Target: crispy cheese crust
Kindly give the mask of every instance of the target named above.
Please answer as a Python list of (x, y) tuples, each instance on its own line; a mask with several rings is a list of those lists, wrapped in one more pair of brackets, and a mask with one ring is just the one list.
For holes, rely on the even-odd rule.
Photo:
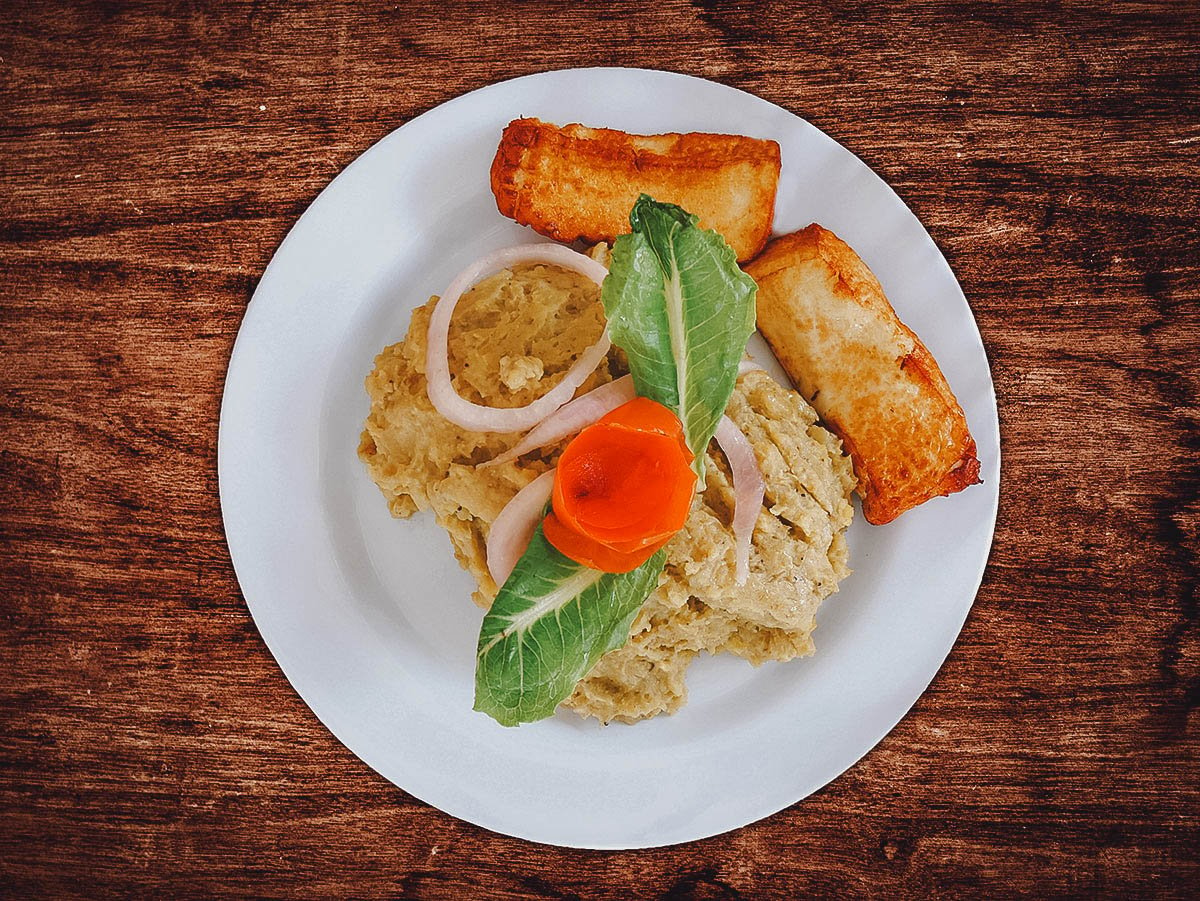
[(533, 119), (516, 119), (505, 128), (491, 168), (491, 186), (501, 213), (557, 241), (611, 242), (617, 235), (630, 231), (629, 213), (639, 194), (645, 193), (660, 201), (677, 204), (698, 216), (702, 226), (723, 234), (741, 262), (760, 252), (771, 231), (780, 165), (780, 148), (776, 142), (739, 136), (696, 133), (643, 136), (573, 124), (560, 127)]
[(980, 481), (976, 448), (962, 410), (929, 350), (897, 317), (875, 276), (853, 250), (834, 234), (816, 224), (772, 241), (760, 256), (744, 268), (758, 282), (757, 306), (758, 326), (781, 363), (824, 420), (841, 437), (854, 463), (867, 521), (882, 525), (932, 497), (950, 494)]

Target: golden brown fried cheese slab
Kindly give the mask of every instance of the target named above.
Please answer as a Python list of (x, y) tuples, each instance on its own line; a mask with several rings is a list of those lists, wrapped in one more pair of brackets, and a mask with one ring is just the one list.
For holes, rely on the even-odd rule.
[(773, 240), (745, 269), (758, 283), (757, 305), (758, 327), (787, 372), (827, 424), (840, 436), (852, 459), (863, 498), (864, 513), (869, 523), (884, 524), (932, 497), (954, 493), (980, 481), (976, 448), (961, 408), (932, 355), (913, 332), (900, 322), (873, 273), (848, 245), (831, 232), (814, 223), (803, 230)]
[(491, 186), (501, 213), (557, 241), (611, 242), (617, 235), (630, 231), (629, 214), (639, 194), (645, 193), (660, 201), (678, 204), (699, 217), (701, 226), (722, 233), (741, 262), (760, 252), (771, 231), (780, 165), (780, 150), (777, 142), (740, 136), (696, 133), (643, 136), (573, 124), (560, 127), (531, 118), (515, 119), (505, 128), (491, 168)]

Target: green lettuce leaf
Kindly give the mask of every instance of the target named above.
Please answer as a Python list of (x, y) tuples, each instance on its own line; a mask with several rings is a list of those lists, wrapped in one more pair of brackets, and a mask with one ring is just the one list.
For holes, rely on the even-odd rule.
[(632, 233), (618, 237), (613, 246), (609, 276), (603, 281), (602, 296), (612, 341), (626, 352), (637, 393), (664, 404), (679, 414), (698, 477), (702, 479), (705, 453), (731, 395), (748, 338), (755, 328), (755, 282), (737, 266), (735, 254), (720, 234), (697, 227), (697, 217), (672, 204), (660, 203), (642, 194), (631, 212)]
[(625, 644), (633, 620), (665, 567), (666, 553), (662, 549), (634, 571), (621, 574), (604, 573), (573, 562), (548, 543), (539, 524), (527, 550), (500, 591), (483, 621), (478, 644), (474, 709), (488, 714), (503, 725), (510, 726), (550, 717), (602, 655)]

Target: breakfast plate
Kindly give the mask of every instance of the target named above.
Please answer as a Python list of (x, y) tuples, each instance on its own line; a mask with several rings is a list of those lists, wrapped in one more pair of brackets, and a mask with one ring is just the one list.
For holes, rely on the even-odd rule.
[[(986, 356), (966, 299), (932, 239), (896, 194), (857, 157), (798, 116), (752, 95), (702, 79), (651, 70), (583, 69), (539, 73), (474, 91), (413, 119), (369, 149), (330, 184), (296, 223), (267, 268), (248, 308), (229, 365), (220, 419), (219, 474), (222, 511), (233, 564), (253, 619), (291, 684), (333, 734), (373, 769), (409, 793), (461, 819), (507, 834), (549, 844), (604, 849), (647, 847), (698, 839), (739, 827), (786, 808), (837, 777), (878, 743), (919, 698), (951, 649), (978, 589), (992, 540), (998, 499), (999, 439), (995, 398)], [(412, 308), (440, 291), (465, 264), (490, 250), (540, 238), (497, 213), (487, 174), (502, 128), (519, 115), (646, 133), (706, 131), (775, 139), (783, 150), (774, 231), (790, 232), (816, 220), (845, 239), (878, 276), (897, 312), (933, 352), (966, 413), (982, 464), (983, 485), (921, 505), (885, 527), (870, 527), (858, 515), (848, 534), (852, 574), (820, 610), (813, 657), (755, 668), (737, 658), (701, 658), (688, 673), (690, 703), (673, 716), (609, 727), (569, 714), (509, 729), (472, 710), (475, 646), (483, 613), (470, 602), (472, 580), (455, 562), (448, 539), (428, 515), (395, 521), (355, 452), (369, 402), (362, 384), (378, 351), (405, 336)], [(766, 346), (752, 338), (751, 353), (769, 362)]]

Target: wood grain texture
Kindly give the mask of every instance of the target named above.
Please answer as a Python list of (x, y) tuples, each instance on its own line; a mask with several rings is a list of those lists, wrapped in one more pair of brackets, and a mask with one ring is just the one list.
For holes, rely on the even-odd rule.
[[(1200, 879), (1200, 408), (1200, 27), (1193, 3), (655, 3), (622, 14), (591, 4), (530, 4), (504, 11), (464, 2), (431, 6), (355, 3), (304, 6), (266, 0), (252, 3), (7, 3), (0, 7), (0, 469), (0, 893), (13, 897), (321, 897), (672, 898), (1012, 896), (1188, 897)], [(770, 819), (715, 839), (650, 852), (592, 853), (541, 847), (487, 833), (420, 803), (375, 775), (330, 736), (290, 688), (253, 627), (234, 577), (220, 523), (215, 467), (219, 397), (232, 342), (257, 279), (290, 225), (337, 172), (388, 131), (445, 100), (505, 77), (583, 64), (654, 66), (708, 77), (749, 90), (804, 116), (862, 157), (899, 191), (944, 250), (974, 308), (994, 370), (1005, 453), (996, 544), (975, 608), (945, 667), (908, 717), (866, 758), (821, 792)]]

